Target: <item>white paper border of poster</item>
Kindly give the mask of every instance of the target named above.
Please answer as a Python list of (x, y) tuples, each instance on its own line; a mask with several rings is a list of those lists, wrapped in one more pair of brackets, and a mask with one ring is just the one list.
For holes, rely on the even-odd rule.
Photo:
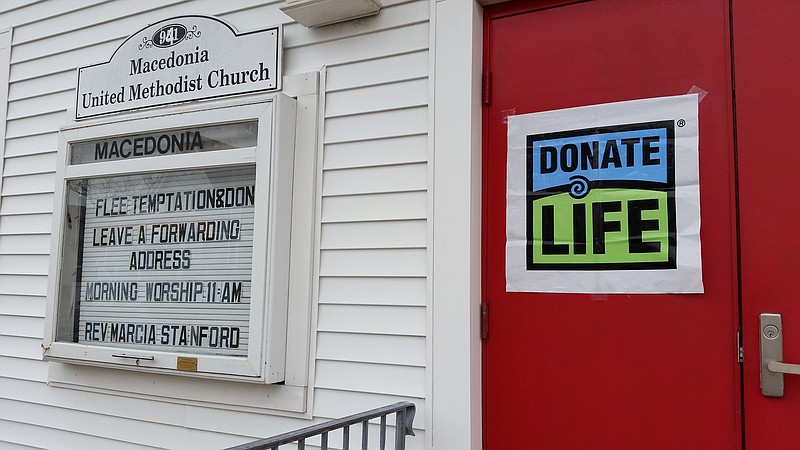
[[(677, 96), (646, 99), (573, 108), (512, 116), (508, 117), (508, 140), (506, 232), (506, 291), (511, 292), (596, 293), (703, 293), (700, 235), (699, 161), (698, 146), (698, 97), (695, 93)], [(675, 268), (641, 269), (627, 267), (622, 270), (607, 267), (600, 270), (571, 270), (556, 268), (552, 270), (528, 270), (526, 226), (527, 166), (527, 141), (529, 136), (589, 129), (674, 120), (674, 187), (677, 246), (675, 256)], [(592, 247), (592, 229), (587, 231), (587, 246)]]

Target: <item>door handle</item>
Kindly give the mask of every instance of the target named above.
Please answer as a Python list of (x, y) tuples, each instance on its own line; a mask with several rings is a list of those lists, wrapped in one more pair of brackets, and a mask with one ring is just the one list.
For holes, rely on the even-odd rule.
[(762, 395), (772, 397), (784, 397), (784, 374), (800, 375), (800, 364), (792, 364), (783, 362), (783, 340), (782, 319), (780, 314), (762, 313), (760, 317), (760, 337), (761, 383)]
[(768, 370), (775, 373), (788, 374), (800, 375), (800, 365), (796, 364), (790, 364), (781, 362), (777, 362), (773, 361), (768, 363)]

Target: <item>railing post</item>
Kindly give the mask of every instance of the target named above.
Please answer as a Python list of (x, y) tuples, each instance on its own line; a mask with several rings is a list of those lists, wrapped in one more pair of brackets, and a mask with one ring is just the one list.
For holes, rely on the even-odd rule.
[(403, 409), (396, 412), (395, 440), (395, 450), (405, 450), (405, 411), (407, 410)]

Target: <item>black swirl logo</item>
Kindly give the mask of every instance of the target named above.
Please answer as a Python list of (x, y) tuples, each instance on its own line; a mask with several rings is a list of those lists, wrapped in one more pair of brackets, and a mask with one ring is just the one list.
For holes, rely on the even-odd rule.
[(572, 197), (576, 199), (580, 199), (586, 197), (590, 191), (589, 180), (585, 177), (577, 175), (569, 178), (571, 182), (570, 188), (569, 192)]

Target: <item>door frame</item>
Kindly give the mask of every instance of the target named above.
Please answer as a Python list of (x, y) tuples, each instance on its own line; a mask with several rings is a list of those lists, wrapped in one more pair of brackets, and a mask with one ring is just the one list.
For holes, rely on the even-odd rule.
[[(480, 306), (482, 295), (482, 118), (481, 87), (483, 36), (483, 4), (499, 3), (495, 0), (438, 0), (430, 2), (430, 78), (432, 97), (429, 113), (429, 144), (428, 247), (429, 266), (427, 315), (430, 334), (427, 343), (428, 363), (427, 399), (425, 423), (427, 448), (436, 450), (463, 449), (477, 450), (482, 448), (483, 421), (482, 364), (482, 342), (480, 336)], [(441, 27), (437, 17), (446, 17)]]

